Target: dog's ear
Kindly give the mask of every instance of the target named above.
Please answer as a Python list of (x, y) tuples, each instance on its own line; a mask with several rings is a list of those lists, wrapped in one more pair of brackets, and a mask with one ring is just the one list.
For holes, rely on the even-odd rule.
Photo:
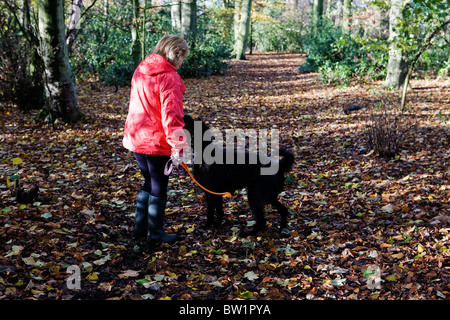
[(193, 127), (194, 125), (194, 119), (189, 115), (185, 115), (183, 116), (183, 120), (185, 123), (185, 127)]

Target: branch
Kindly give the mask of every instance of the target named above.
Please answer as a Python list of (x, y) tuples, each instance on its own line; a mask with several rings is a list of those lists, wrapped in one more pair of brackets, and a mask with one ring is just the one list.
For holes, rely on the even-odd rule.
[(80, 21), (88, 11), (94, 6), (97, 1), (98, 0), (94, 0), (91, 5), (84, 10), (80, 17)]
[(405, 110), (404, 109), (406, 102), (406, 95), (410, 77), (415, 66), (420, 57), (423, 53), (426, 50), (431, 46), (433, 38), (446, 28), (447, 25), (450, 25), (450, 19), (442, 24), (431, 33), (426, 39), (423, 46), (422, 46), (414, 57), (408, 70), (407, 76), (406, 76), (403, 89), (401, 105), (401, 110)]
[(29, 43), (31, 43), (31, 40), (29, 36), (27, 31), (24, 28), (22, 24), (18, 18), (16, 14), (15, 9), (17, 9), (17, 7), (15, 8), (6, 0), (5, 1), (5, 2), (9, 9), (13, 15), (15, 19), (23, 33)]

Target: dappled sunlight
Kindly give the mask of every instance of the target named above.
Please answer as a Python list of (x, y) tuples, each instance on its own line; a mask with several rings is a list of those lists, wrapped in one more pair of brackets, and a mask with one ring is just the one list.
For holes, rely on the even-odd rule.
[[(276, 128), (280, 133), (280, 146), (294, 152), (296, 160), (280, 198), (289, 210), (289, 237), (281, 238), (270, 228), (279, 224), (275, 208), (267, 208), (268, 231), (257, 237), (239, 238), (239, 231), (255, 223), (248, 210), (246, 193), (243, 189), (224, 203), (225, 223), (219, 230), (203, 228), (206, 210), (203, 195), (182, 170), (175, 170), (170, 179), (167, 215), (172, 230), (185, 239), (172, 247), (161, 246), (156, 253), (130, 241), (135, 197), (142, 180), (131, 153), (122, 147), (123, 130), (129, 103), (129, 87), (118, 88), (81, 83), (78, 87), (79, 105), (86, 118), (75, 125), (66, 125), (58, 121), (52, 124), (34, 120), (34, 114), (22, 114), (13, 106), (8, 107), (1, 120), (0, 180), (9, 181), (18, 175), (23, 183), (39, 185), (39, 193), (33, 204), (17, 204), (6, 182), (0, 184), (1, 216), (0, 236), (12, 238), (27, 238), (32, 246), (39, 246), (39, 250), (22, 249), (24, 258), (37, 251), (41, 263), (50, 268), (57, 268), (61, 261), (89, 263), (89, 270), (98, 270), (100, 264), (112, 270), (101, 275), (105, 281), (113, 281), (117, 290), (111, 289), (111, 295), (121, 296), (120, 288), (130, 286), (129, 290), (139, 291), (135, 279), (110, 277), (127, 272), (159, 272), (177, 286), (173, 287), (166, 281), (161, 289), (166, 295), (187, 292), (200, 298), (217, 291), (217, 264), (228, 271), (219, 277), (226, 286), (240, 279), (242, 270), (284, 283), (260, 282), (262, 289), (277, 287), (279, 296), (291, 296), (290, 286), (303, 296), (314, 291), (316, 295), (332, 294), (338, 298), (365, 298), (372, 293), (365, 285), (367, 278), (365, 274), (370, 266), (378, 266), (385, 281), (377, 294), (388, 299), (397, 297), (422, 298), (447, 290), (441, 279), (448, 277), (448, 270), (441, 268), (448, 254), (450, 186), (449, 167), (448, 82), (432, 82), (438, 89), (412, 90), (409, 96), (410, 106), (405, 114), (408, 119), (421, 119), (417, 129), (409, 130), (398, 156), (391, 159), (380, 158), (368, 147), (364, 132), (369, 108), (381, 103), (392, 106), (398, 102), (398, 93), (378, 88), (380, 83), (354, 84), (347, 87), (322, 84), (317, 74), (300, 74), (297, 67), (303, 60), (303, 55), (267, 53), (250, 55), (248, 61), (233, 61), (226, 75), (186, 80), (185, 112), (201, 118), (214, 128)], [(18, 277), (26, 278), (29, 266), (19, 261)], [(92, 295), (99, 290), (95, 280), (84, 279)], [(35, 275), (47, 278), (46, 269), (33, 266)], [(431, 83), (415, 79), (412, 87), (429, 87)], [(364, 107), (347, 114), (343, 111), (353, 103)], [(13, 248), (7, 244), (5, 253), (12, 253)], [(346, 285), (331, 285), (337, 279)], [(260, 262), (252, 265), (244, 257)], [(262, 298), (266, 297), (265, 290), (259, 290)], [(93, 272), (82, 271), (94, 279)], [(206, 294), (193, 289), (194, 284)]]

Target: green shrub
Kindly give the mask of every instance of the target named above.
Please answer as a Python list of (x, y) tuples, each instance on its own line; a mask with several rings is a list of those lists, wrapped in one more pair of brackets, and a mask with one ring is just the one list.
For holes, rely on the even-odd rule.
[[(129, 27), (111, 25), (106, 38), (103, 20), (101, 16), (94, 15), (90, 18), (90, 23), (80, 30), (76, 42), (84, 44), (76, 46), (76, 50), (71, 56), (71, 61), (78, 79), (95, 76), (101, 81), (109, 85), (124, 86), (129, 85), (136, 66), (133, 66), (131, 50), (132, 42)], [(221, 37), (217, 34), (215, 29), (208, 29), (208, 17), (200, 15), (198, 23), (198, 30), (196, 39), (189, 39), (190, 47), (190, 54), (178, 71), (181, 76), (188, 77), (207, 76), (213, 74), (223, 74), (228, 66), (226, 61), (230, 56), (230, 48)], [(146, 55), (148, 55), (163, 35), (177, 33), (170, 27), (170, 11), (162, 11), (157, 15), (151, 15), (152, 29), (146, 33)]]
[(135, 69), (133, 63), (130, 61), (121, 61), (117, 62), (113, 62), (106, 67), (101, 69), (99, 76), (99, 80), (103, 82), (108, 85), (126, 86), (129, 85)]
[(297, 52), (301, 52), (303, 49), (302, 45), (301, 28), (298, 24), (298, 20), (294, 22), (290, 20), (283, 23), (276, 23), (272, 21), (256, 21), (252, 27), (252, 42), (257, 51), (276, 51)]
[(320, 72), (323, 82), (328, 83), (333, 83), (348, 84), (351, 79), (357, 77), (375, 79), (379, 79), (385, 76), (385, 69), (384, 67), (387, 63), (387, 49), (384, 41), (376, 39), (364, 39), (357, 36), (351, 36), (345, 33), (339, 28), (324, 20), (324, 24), (317, 33), (311, 31), (305, 38), (305, 50), (308, 55), (305, 63), (298, 68), (302, 73), (313, 72)]
[(181, 76), (186, 77), (193, 77), (215, 75), (222, 75), (225, 73), (227, 66), (226, 60), (230, 58), (231, 49), (218, 37), (214, 35), (208, 35), (196, 38), (194, 41), (188, 41), (191, 43), (189, 56), (187, 57), (178, 71)]

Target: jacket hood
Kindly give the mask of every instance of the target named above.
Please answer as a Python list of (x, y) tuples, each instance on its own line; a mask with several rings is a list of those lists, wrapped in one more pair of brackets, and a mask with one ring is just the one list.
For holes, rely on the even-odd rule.
[(163, 57), (161, 55), (155, 54), (150, 54), (142, 61), (138, 67), (140, 72), (151, 76), (167, 72), (176, 72), (176, 68)]

